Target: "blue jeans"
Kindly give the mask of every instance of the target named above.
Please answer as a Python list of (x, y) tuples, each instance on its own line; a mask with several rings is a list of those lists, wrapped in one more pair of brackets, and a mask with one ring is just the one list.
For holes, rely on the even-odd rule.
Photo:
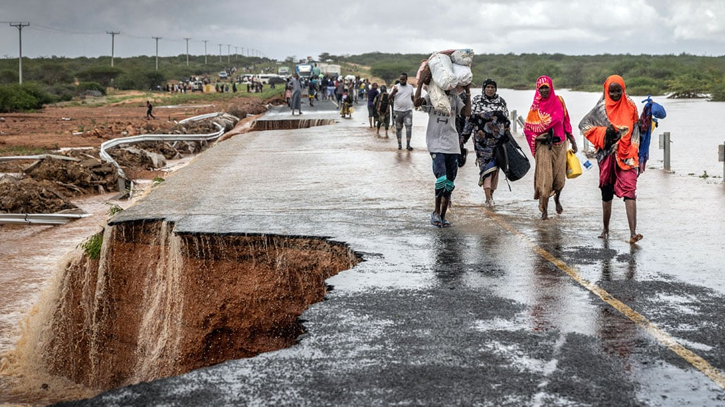
[(455, 188), (454, 181), (457, 175), (459, 154), (431, 153), (433, 172), (436, 178), (435, 189), (435, 193), (436, 197), (441, 197), (450, 198), (452, 192)]

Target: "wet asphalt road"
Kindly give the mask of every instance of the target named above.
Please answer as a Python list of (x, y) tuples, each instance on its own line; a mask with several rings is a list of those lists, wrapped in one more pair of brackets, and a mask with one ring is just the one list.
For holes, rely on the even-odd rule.
[[(397, 150), (393, 130), (387, 139), (367, 128), (365, 105), (357, 105), (352, 119), (342, 119), (322, 101), (313, 112), (304, 104), (302, 119), (338, 118), (339, 124), (306, 129), (247, 133), (214, 146), (156, 188), (150, 195), (118, 216), (115, 221), (163, 218), (176, 221), (176, 230), (215, 233), (267, 233), (321, 236), (346, 243), (366, 261), (328, 280), (335, 289), (302, 315), (307, 331), (296, 346), (249, 359), (230, 361), (180, 376), (114, 390), (90, 400), (68, 403), (76, 406), (324, 405), (640, 406), (725, 406), (725, 321), (725, 210), (725, 187), (652, 169), (641, 176), (638, 191), (640, 244), (630, 246), (623, 202), (614, 201), (611, 239), (599, 240), (601, 210), (596, 169), (568, 182), (561, 199), (566, 212), (545, 222), (538, 220), (537, 202), (533, 200), (533, 171), (508, 189), (502, 178), (493, 211), (484, 210), (473, 157), (458, 173), (450, 229), (435, 229), (428, 222), (433, 203), (433, 177), (425, 144), (426, 115), (415, 112), (412, 152)], [(285, 108), (267, 114), (268, 120), (293, 119)]]

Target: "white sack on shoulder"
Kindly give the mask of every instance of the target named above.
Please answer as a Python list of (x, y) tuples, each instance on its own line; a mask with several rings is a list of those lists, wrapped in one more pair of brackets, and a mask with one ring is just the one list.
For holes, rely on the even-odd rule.
[(453, 73), (452, 63), (449, 57), (446, 55), (438, 53), (433, 53), (428, 61), (428, 65), (431, 71), (432, 79), (438, 86), (444, 90), (449, 90), (453, 88), (457, 85), (457, 79)]
[(457, 79), (457, 84), (461, 86), (465, 86), (471, 83), (473, 77), (472, 72), (470, 67), (457, 64), (452, 64), (452, 70), (454, 75)]
[(470, 67), (473, 59), (474, 53), (472, 49), (459, 49), (451, 53), (450, 57), (453, 64), (463, 65)]
[(431, 104), (433, 109), (438, 112), (443, 113), (450, 114), (451, 108), (450, 101), (444, 90), (439, 87), (435, 82), (431, 82), (427, 87), (427, 91), (430, 98)]

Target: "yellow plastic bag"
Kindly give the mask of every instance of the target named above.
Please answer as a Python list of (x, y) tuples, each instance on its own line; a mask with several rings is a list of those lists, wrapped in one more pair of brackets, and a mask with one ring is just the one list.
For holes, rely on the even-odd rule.
[(566, 175), (568, 179), (572, 179), (577, 177), (582, 174), (582, 169), (579, 160), (576, 156), (572, 149), (567, 150), (567, 162)]

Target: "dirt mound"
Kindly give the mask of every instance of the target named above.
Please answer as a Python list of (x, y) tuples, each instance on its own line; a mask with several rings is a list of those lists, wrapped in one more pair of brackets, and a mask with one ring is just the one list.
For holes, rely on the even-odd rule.
[(11, 213), (54, 213), (62, 210), (78, 208), (71, 203), (56, 189), (57, 185), (48, 181), (38, 181), (31, 179), (16, 180), (13, 178), (5, 177), (0, 180), (0, 212)]
[(111, 164), (102, 162), (99, 158), (88, 158), (82, 161), (69, 161), (52, 158), (46, 158), (33, 165), (25, 170), (26, 175), (37, 181), (47, 180), (56, 183), (65, 188), (66, 193), (77, 196), (95, 193), (104, 193), (117, 190), (117, 173)]

